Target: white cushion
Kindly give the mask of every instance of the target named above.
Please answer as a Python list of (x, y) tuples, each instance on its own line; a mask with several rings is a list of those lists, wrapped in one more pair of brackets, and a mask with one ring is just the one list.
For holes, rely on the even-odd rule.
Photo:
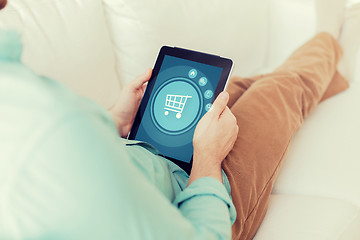
[(360, 239), (360, 220), (359, 207), (345, 201), (335, 199), (327, 198), (305, 196), (287, 195), (273, 195), (270, 199), (269, 208), (264, 220), (257, 233), (254, 240), (332, 240), (351, 240)]
[(269, 33), (269, 48), (266, 63), (266, 70), (263, 72), (270, 72), (275, 68), (281, 65), (292, 52), (303, 44), (312, 37), (314, 36), (315, 32), (316, 14), (314, 6), (314, 0), (270, 0), (269, 13)]
[[(266, 73), (273, 71), (276, 67), (280, 66), (293, 51), (302, 45), (316, 34), (316, 12), (314, 0), (270, 0), (269, 9), (269, 44), (267, 57), (265, 67), (261, 72)], [(351, 80), (360, 81), (360, 67), (355, 67), (354, 71), (356, 72), (350, 74), (356, 76)], [(359, 48), (356, 60), (354, 66), (360, 66), (360, 50)], [(360, 0), (347, 0), (348, 5), (351, 5), (355, 3), (360, 3)], [(323, 9), (323, 11), (328, 11), (328, 9)]]
[(349, 200), (360, 206), (360, 176), (359, 172), (360, 168), (360, 153), (359, 149), (360, 135), (360, 82), (355, 82), (344, 92), (322, 103), (308, 116), (303, 125), (294, 137), (274, 188), (274, 193), (285, 193), (319, 195)]
[(39, 0), (12, 0), (4, 10), (0, 13), (0, 28), (15, 29), (22, 35), (24, 47), (23, 56), (23, 62), (32, 68), (39, 74), (45, 75), (61, 82), (71, 87), (80, 94), (90, 97), (100, 103), (104, 106), (108, 106), (113, 103), (118, 94), (119, 86), (115, 69), (115, 61), (112, 46), (103, 12), (102, 3), (97, 0), (80, 0), (76, 1), (72, 0), (51, 1)]
[[(305, 194), (327, 196), (346, 199), (360, 205), (360, 177), (358, 173), (360, 168), (360, 153), (358, 147), (360, 132), (360, 109), (357, 105), (360, 101), (360, 75), (352, 84), (350, 89), (321, 103), (308, 117), (294, 138), (291, 144), (278, 178), (275, 184), (274, 193)], [(298, 47), (314, 35), (315, 31), (316, 16), (313, 1), (306, 1), (296, 0), (292, 1), (282, 0), (271, 0), (270, 15), (270, 29), (272, 33), (270, 37), (270, 49), (268, 61), (268, 68), (272, 69), (280, 64)]]
[(187, 48), (232, 58), (235, 64), (234, 74), (245, 76), (257, 73), (263, 67), (267, 44), (267, 26), (268, 0), (251, 1), (245, 0), (228, 0), (220, 1), (196, 0), (103, 0), (106, 14), (108, 19), (115, 48), (119, 72), (122, 81), (127, 82), (153, 65), (161, 45), (167, 45)]

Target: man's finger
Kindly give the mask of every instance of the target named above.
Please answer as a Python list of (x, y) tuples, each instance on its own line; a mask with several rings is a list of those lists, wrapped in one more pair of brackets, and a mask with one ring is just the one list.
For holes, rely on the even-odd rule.
[(230, 109), (226, 106), (223, 111), (222, 110), (221, 116), (225, 115), (227, 117), (233, 117), (233, 115)]
[(141, 86), (143, 87), (141, 87), (143, 92), (145, 92), (146, 88), (148, 84), (148, 82), (146, 82)]
[(229, 99), (229, 95), (226, 91), (222, 91), (215, 100), (212, 106), (211, 110), (215, 115), (220, 116), (222, 112), (223, 112), (227, 105)]
[(150, 68), (142, 74), (137, 77), (131, 82), (130, 83), (133, 88), (137, 89), (141, 87), (142, 87), (145, 82), (149, 81), (150, 78), (152, 73), (152, 69)]

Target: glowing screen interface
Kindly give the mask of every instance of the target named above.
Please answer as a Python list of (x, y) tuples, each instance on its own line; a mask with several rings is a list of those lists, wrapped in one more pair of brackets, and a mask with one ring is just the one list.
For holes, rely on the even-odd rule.
[(179, 58), (171, 56), (165, 55), (164, 59), (151, 94), (142, 119), (135, 137), (136, 140), (144, 141), (149, 143), (158, 149), (163, 155), (185, 162), (190, 163), (191, 157), (193, 153), (193, 148), (192, 141), (195, 128), (201, 117), (210, 109), (213, 96), (222, 72), (222, 68)]

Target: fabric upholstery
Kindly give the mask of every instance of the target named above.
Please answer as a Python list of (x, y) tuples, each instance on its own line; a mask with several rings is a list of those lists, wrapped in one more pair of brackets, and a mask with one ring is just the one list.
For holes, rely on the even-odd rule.
[(24, 46), (22, 59), (25, 64), (33, 69), (39, 74), (52, 78), (65, 84), (80, 94), (91, 98), (105, 107), (109, 107), (115, 100), (119, 92), (119, 85), (115, 68), (115, 60), (101, 2), (96, 0), (80, 0), (76, 1), (70, 0), (53, 1), (37, 0), (11, 0), (0, 15), (0, 29), (14, 29), (22, 35), (22, 41)]
[(152, 67), (161, 46), (167, 45), (191, 49), (232, 58), (235, 64), (233, 72), (237, 75), (248, 76), (256, 74), (263, 66), (266, 57), (268, 33), (267, 29), (268, 9), (268, 0), (251, 1), (243, 0), (230, 0), (216, 1), (202, 0), (198, 1), (184, 0), (104, 0), (104, 6), (114, 44), (119, 73), (122, 83), (128, 82), (148, 67)]

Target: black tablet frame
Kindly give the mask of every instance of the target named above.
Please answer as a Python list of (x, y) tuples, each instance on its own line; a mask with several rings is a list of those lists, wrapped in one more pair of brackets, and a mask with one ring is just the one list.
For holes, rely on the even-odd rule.
[[(141, 102), (132, 127), (128, 137), (129, 140), (136, 140), (135, 138), (143, 116), (154, 86), (162, 64), (164, 59), (165, 55), (167, 55), (192, 61), (222, 68), (223, 70), (220, 76), (220, 78), (215, 90), (211, 103), (213, 103), (215, 99), (225, 88), (227, 84), (233, 65), (232, 59), (225, 58), (218, 56), (200, 52), (176, 47), (163, 46), (160, 50), (150, 79)], [(162, 155), (160, 155), (172, 161), (189, 174), (190, 174), (191, 170), (192, 164), (193, 159), (188, 163)]]

